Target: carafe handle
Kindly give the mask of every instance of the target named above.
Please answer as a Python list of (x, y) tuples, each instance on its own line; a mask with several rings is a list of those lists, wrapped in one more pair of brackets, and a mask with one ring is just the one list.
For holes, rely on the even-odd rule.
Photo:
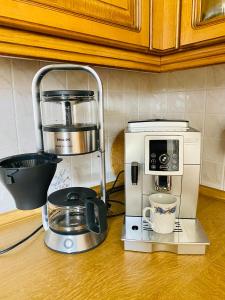
[[(89, 230), (95, 233), (100, 234), (106, 231), (107, 229), (107, 212), (105, 203), (102, 200), (90, 197), (89, 197), (85, 199), (86, 213), (86, 220), (87, 226)], [(97, 208), (98, 222), (96, 220), (95, 211), (95, 207)]]

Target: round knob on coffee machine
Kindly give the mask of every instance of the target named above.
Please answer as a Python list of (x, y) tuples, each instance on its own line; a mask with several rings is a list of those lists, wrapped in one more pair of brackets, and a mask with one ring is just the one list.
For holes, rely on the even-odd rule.
[(159, 160), (161, 162), (159, 163), (166, 164), (169, 162), (170, 158), (168, 154), (162, 154), (159, 156)]

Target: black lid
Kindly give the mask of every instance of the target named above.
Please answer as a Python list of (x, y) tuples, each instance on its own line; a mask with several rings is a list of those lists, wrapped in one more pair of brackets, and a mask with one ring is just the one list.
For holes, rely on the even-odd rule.
[(97, 193), (93, 190), (88, 188), (80, 187), (73, 187), (71, 188), (67, 188), (56, 191), (50, 195), (48, 197), (48, 202), (49, 202), (54, 205), (59, 206), (65, 207), (66, 206), (73, 206), (84, 205), (84, 202), (88, 197), (95, 198), (97, 197)]
[(45, 165), (50, 163), (52, 164), (57, 163), (62, 160), (57, 158), (57, 156), (58, 155), (41, 152), (37, 152), (39, 153), (28, 153), (16, 155), (0, 159), (0, 168), (11, 169), (31, 168), (40, 166)]
[(49, 125), (45, 126), (43, 126), (43, 131), (46, 132), (77, 132), (86, 131), (97, 130), (97, 125), (95, 124), (82, 123), (79, 123), (72, 125), (56, 124)]
[(75, 97), (90, 97), (94, 96), (94, 91), (90, 90), (52, 90), (48, 91), (44, 91), (42, 92), (42, 96), (47, 97), (58, 97), (62, 98)]

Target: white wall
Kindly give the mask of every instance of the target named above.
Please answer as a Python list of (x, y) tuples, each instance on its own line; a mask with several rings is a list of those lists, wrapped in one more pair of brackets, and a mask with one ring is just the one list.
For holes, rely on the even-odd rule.
[[(110, 156), (111, 145), (118, 132), (124, 128), (128, 120), (160, 117), (188, 119), (193, 127), (197, 128), (203, 132), (202, 164), (201, 183), (208, 186), (224, 190), (225, 186), (224, 180), (225, 154), (224, 140), (225, 120), (225, 64), (221, 65), (168, 73), (157, 74), (95, 67), (103, 81), (105, 97), (105, 111), (107, 174), (107, 181), (112, 181), (115, 177), (111, 169)], [(31, 81), (36, 71), (42, 66), (49, 63), (39, 61), (0, 57), (0, 158), (15, 154), (35, 151), (35, 144), (31, 94)], [(57, 189), (74, 185), (90, 186), (98, 184), (98, 161), (97, 154), (76, 157), (68, 157), (60, 164), (51, 187), (51, 191)], [(94, 83), (86, 74), (57, 72), (49, 74), (43, 83), (43, 89), (63, 89), (67, 88), (76, 89), (96, 89)], [(0, 185), (0, 212), (7, 211), (15, 208), (13, 200), (5, 189)]]

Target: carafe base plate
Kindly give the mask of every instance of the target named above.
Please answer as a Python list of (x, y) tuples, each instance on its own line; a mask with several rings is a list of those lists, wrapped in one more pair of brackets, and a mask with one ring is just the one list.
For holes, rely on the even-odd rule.
[(107, 231), (103, 233), (99, 234), (97, 234), (93, 232), (87, 232), (82, 234), (72, 235), (67, 235), (59, 234), (54, 232), (49, 228), (46, 232), (44, 241), (47, 247), (58, 252), (71, 254), (69, 253), (80, 253), (85, 252), (92, 249), (96, 247), (103, 242), (107, 234)]

